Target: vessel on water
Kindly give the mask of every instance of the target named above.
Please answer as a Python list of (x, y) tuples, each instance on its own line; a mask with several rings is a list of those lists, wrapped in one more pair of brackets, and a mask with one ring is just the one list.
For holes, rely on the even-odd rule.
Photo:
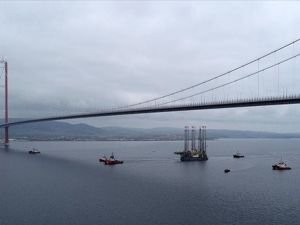
[(122, 164), (123, 162), (123, 161), (115, 159), (113, 152), (109, 158), (108, 158), (105, 156), (104, 156), (98, 160), (100, 161), (98, 162), (104, 162), (105, 165), (109, 165)]
[(204, 161), (208, 160), (207, 154), (206, 151), (207, 146), (206, 143), (206, 128), (207, 127), (203, 126), (199, 129), (198, 144), (198, 148), (196, 148), (196, 131), (195, 127), (192, 127), (191, 144), (191, 149), (189, 149), (189, 140), (190, 142), (189, 133), (189, 128), (187, 125), (185, 129), (184, 151), (175, 152), (175, 154), (180, 155), (180, 160), (183, 161)]
[(40, 151), (34, 148), (31, 150), (27, 152), (30, 154), (39, 154), (40, 152)]
[(232, 156), (234, 157), (232, 158), (243, 158), (246, 157), (238, 152)]
[(226, 169), (225, 168), (224, 173), (229, 173), (230, 171), (230, 169)]
[(280, 162), (276, 164), (272, 165), (273, 170), (289, 170), (292, 168), (288, 166), (287, 166), (286, 162), (285, 164), (281, 159)]

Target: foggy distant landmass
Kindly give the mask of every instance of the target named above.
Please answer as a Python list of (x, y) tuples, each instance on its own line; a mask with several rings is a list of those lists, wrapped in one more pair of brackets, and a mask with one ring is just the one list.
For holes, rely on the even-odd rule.
[[(100, 128), (81, 123), (77, 124), (72, 124), (65, 122), (58, 122), (46, 122), (27, 124), (20, 126), (14, 126), (10, 128), (10, 138), (26, 140), (183, 140), (184, 136), (184, 129), (180, 128), (162, 127), (145, 129), (141, 128), (111, 127), (102, 127)], [(248, 131), (216, 129), (208, 129), (207, 132), (208, 139), (233, 138), (300, 138), (300, 133), (280, 133), (264, 132)]]

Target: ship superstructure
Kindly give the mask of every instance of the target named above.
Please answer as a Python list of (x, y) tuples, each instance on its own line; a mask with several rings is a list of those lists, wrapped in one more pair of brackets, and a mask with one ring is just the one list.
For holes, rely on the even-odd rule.
[[(198, 145), (196, 148), (196, 140), (197, 132), (196, 127), (192, 126), (191, 131), (190, 133), (190, 130), (188, 126), (185, 126), (184, 135), (184, 151), (176, 152), (174, 153), (180, 155), (180, 160), (183, 161), (204, 161), (208, 160), (207, 154), (206, 149), (207, 151), (206, 136), (206, 126), (202, 126), (199, 128), (198, 137)], [(190, 142), (191, 144), (191, 149), (190, 146)], [(191, 132), (191, 137), (190, 135)]]

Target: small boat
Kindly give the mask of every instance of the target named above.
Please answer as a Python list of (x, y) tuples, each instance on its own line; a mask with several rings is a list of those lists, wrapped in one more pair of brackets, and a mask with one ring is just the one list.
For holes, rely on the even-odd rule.
[(272, 165), (273, 170), (289, 170), (292, 168), (288, 166), (287, 166), (286, 162), (285, 164), (281, 159), (280, 162), (276, 164)]
[(238, 152), (232, 156), (234, 157), (232, 158), (244, 158), (244, 155), (242, 155)]
[(40, 151), (34, 148), (31, 150), (27, 152), (30, 154), (39, 154), (40, 152)]
[(226, 173), (230, 172), (230, 169), (226, 169), (225, 168), (224, 173)]
[(98, 162), (104, 162), (105, 165), (109, 165), (122, 164), (123, 162), (123, 161), (115, 159), (113, 154), (113, 152), (109, 158), (108, 158), (105, 156), (104, 156), (98, 160), (100, 161)]

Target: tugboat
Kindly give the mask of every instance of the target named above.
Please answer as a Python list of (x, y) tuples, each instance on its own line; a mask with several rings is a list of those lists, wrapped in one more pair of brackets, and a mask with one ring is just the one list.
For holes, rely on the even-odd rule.
[(242, 155), (238, 152), (232, 156), (234, 157), (232, 158), (244, 158), (244, 155)]
[(98, 160), (100, 161), (98, 162), (104, 162), (105, 165), (110, 165), (121, 164), (124, 162), (120, 160), (116, 160), (114, 157), (114, 156), (113, 152), (109, 158), (108, 158), (105, 156), (104, 156)]
[(224, 173), (226, 173), (230, 172), (230, 169), (226, 169), (225, 168)]
[(287, 166), (286, 162), (285, 164), (281, 159), (280, 162), (276, 164), (272, 165), (273, 170), (289, 170), (292, 168), (288, 166)]
[(31, 150), (27, 152), (30, 154), (39, 154), (40, 152), (40, 151), (34, 148)]

